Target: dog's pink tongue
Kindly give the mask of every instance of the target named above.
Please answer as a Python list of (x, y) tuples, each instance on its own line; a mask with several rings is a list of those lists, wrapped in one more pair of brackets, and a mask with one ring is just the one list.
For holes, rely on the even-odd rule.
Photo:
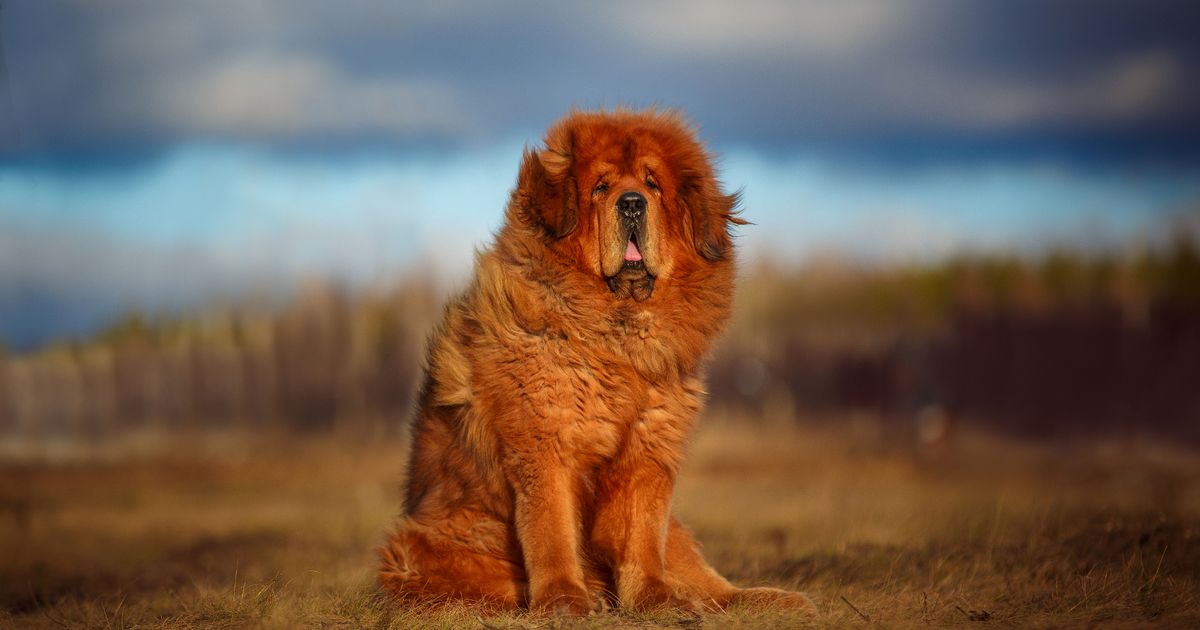
[(631, 239), (627, 244), (627, 249), (624, 258), (625, 261), (642, 261), (642, 256), (635, 243)]

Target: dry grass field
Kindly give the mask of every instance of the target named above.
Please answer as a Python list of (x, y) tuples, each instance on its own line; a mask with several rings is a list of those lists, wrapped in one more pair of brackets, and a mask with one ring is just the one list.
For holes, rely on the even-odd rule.
[(922, 451), (905, 435), (891, 434), (870, 423), (842, 423), (835, 428), (797, 428), (711, 422), (699, 433), (677, 494), (677, 512), (694, 528), (715, 565), (740, 584), (766, 584), (807, 590), (822, 611), (818, 621), (744, 609), (697, 618), (608, 613), (575, 622), (520, 615), (480, 618), (469, 609), (434, 612), (402, 609), (377, 596), (373, 585), (374, 547), (398, 509), (405, 450), (403, 443), (354, 440), (197, 438), (170, 449), (139, 446), (11, 461), (0, 468), (0, 627), (428, 627), (521, 628), (879, 626), (1022, 626), (1200, 627), (1200, 460), (1192, 453), (1142, 443), (1036, 446), (965, 434), (939, 451)]

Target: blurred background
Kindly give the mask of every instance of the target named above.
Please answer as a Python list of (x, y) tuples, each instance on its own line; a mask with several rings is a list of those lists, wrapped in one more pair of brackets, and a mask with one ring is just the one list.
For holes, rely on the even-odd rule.
[(0, 438), (4, 456), (21, 458), (93, 448), (111, 438), (232, 430), (402, 435), (427, 333), (446, 296), (466, 284), (473, 254), (498, 226), (523, 146), (538, 143), (542, 129), (572, 108), (678, 106), (719, 158), (724, 185), (744, 191), (746, 226), (739, 231), (742, 279), (734, 325), (712, 362), (710, 416), (751, 423), (863, 423), (923, 446), (949, 443), (962, 426), (1030, 438), (1110, 437), (1196, 444), (1200, 437), (1200, 24), (1195, 3), (914, 1), (513, 3), (237, 0), (194, 2), (9, 0), (0, 5)]
[[(526, 618), (402, 608), (377, 595), (374, 551), (401, 507), (408, 419), (426, 337), (447, 298), (469, 282), (473, 255), (498, 229), (522, 151), (571, 108), (680, 107), (718, 157), (724, 186), (745, 193), (736, 313), (710, 364), (710, 398), (673, 496), (673, 511), (694, 530), (712, 564), (733, 581), (809, 591), (829, 626), (933, 627), (988, 620), (1015, 627), (1200, 626), (1200, 151), (1200, 6), (1193, 0), (915, 0), (507, 2), (348, 0), (0, 0), (0, 627), (528, 627)], [(793, 627), (797, 620), (750, 611), (702, 619), (715, 627)], [(583, 622), (586, 627), (644, 627), (654, 621), (608, 613)]]

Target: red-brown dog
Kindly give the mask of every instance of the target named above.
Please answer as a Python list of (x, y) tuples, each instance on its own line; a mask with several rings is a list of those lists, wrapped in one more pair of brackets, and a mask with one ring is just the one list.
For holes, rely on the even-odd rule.
[(382, 550), (381, 584), (407, 601), (471, 600), (495, 606), (584, 614), (605, 603), (642, 610), (668, 607), (720, 609), (735, 601), (808, 608), (812, 603), (801, 594), (771, 588), (737, 589), (705, 563), (690, 532), (669, 514), (672, 492), (687, 438), (703, 402), (703, 360), (729, 317), (734, 269), (730, 224), (745, 223), (735, 216), (736, 196), (721, 192), (709, 156), (686, 125), (672, 112), (573, 113), (548, 130), (544, 149), (526, 151), (503, 225), (492, 247), (478, 256), (473, 285), (449, 305), (431, 340), (415, 423), (404, 516)]

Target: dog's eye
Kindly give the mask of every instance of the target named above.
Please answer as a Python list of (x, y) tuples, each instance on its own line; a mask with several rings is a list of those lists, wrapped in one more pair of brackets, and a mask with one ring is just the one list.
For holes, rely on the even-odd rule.
[(647, 177), (645, 180), (645, 184), (650, 190), (655, 191), (659, 189), (656, 183), (653, 178)]
[(609, 188), (608, 183), (600, 183), (593, 189), (593, 194), (599, 195), (608, 192)]

